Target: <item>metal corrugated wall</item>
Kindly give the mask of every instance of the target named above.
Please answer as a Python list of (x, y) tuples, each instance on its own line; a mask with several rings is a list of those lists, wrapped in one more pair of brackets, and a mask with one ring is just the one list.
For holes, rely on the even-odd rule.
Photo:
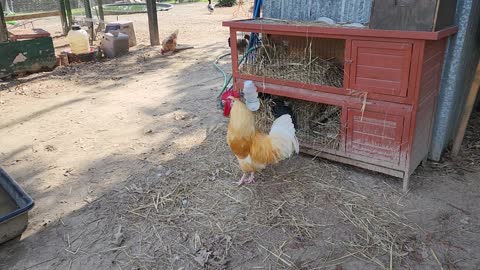
[[(443, 152), (454, 136), (468, 91), (480, 56), (480, 0), (457, 0), (457, 10), (456, 23), (459, 27), (459, 32), (450, 40), (445, 61), (433, 137), (430, 158), (439, 161)], [(365, 23), (369, 21), (373, 0), (264, 0), (264, 17), (293, 20), (304, 20), (311, 21), (316, 20), (320, 17), (328, 17), (337, 22), (352, 22)]]
[(451, 141), (458, 127), (460, 117), (464, 106), (465, 100), (473, 78), (480, 54), (480, 1), (476, 0), (458, 0), (457, 7), (456, 25), (459, 25), (459, 32), (450, 40), (446, 58), (444, 65), (441, 88), (438, 104), (430, 157), (435, 160), (439, 160), (444, 150)]
[(328, 17), (338, 22), (354, 22), (365, 23), (369, 21), (370, 14), (371, 12), (372, 0), (264, 0), (264, 17), (293, 20), (308, 20), (306, 21), (316, 20), (320, 17)]

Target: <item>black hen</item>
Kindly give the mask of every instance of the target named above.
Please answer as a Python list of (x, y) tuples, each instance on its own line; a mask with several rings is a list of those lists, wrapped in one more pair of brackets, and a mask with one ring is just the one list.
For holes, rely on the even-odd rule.
[(292, 109), (285, 100), (278, 98), (274, 98), (273, 101), (275, 105), (272, 107), (272, 111), (276, 119), (285, 114), (289, 114), (292, 118), (292, 122), (293, 122), (295, 128), (297, 128), (297, 126), (295, 114), (294, 114)]

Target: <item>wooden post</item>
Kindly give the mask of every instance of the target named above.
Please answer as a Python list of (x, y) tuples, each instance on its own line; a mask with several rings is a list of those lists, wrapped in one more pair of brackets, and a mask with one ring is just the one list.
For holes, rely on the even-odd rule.
[(66, 13), (65, 0), (59, 0), (60, 15), (62, 28), (64, 36), (65, 35), (67, 35), (69, 30), (68, 23), (67, 15)]
[(64, 0), (65, 2), (65, 6), (68, 22), (68, 26), (70, 31), (72, 24), (73, 26), (73, 18), (72, 13), (70, 0)]
[(8, 40), (8, 32), (6, 26), (6, 22), (5, 20), (3, 8), (1, 2), (0, 3), (0, 42), (7, 42)]
[(462, 117), (459, 128), (455, 137), (451, 154), (453, 158), (459, 155), (460, 149), (465, 133), (475, 102), (479, 90), (480, 84), (480, 62), (477, 67), (474, 79), (471, 86), (469, 94), (467, 98)]
[(160, 44), (159, 32), (158, 27), (158, 20), (157, 15), (156, 0), (146, 0), (149, 27), (150, 39), (151, 46), (161, 45)]
[(98, 14), (100, 18), (99, 28), (100, 30), (104, 30), (105, 25), (104, 20), (104, 15), (103, 4), (103, 0), (97, 0), (98, 8)]
[(88, 25), (90, 36), (90, 44), (93, 45), (93, 41), (95, 40), (95, 35), (94, 31), (92, 14), (90, 2), (90, 0), (84, 0), (85, 12), (85, 14), (87, 18), (88, 21), (89, 19)]

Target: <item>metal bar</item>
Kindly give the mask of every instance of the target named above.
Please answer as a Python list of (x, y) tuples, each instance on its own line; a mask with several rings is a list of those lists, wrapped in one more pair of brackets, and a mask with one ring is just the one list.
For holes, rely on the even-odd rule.
[(156, 4), (156, 0), (147, 0), (146, 3), (147, 7), (148, 19), (149, 26), (150, 40), (151, 46), (161, 45), (160, 44), (159, 31), (158, 26), (158, 22)]
[(468, 96), (466, 102), (460, 125), (455, 138), (452, 150), (452, 156), (454, 157), (458, 156), (465, 133), (475, 102), (479, 90), (480, 84), (480, 62), (477, 67), (474, 80), (472, 83), (470, 91)]
[(65, 35), (67, 34), (69, 29), (68, 24), (67, 15), (66, 13), (65, 0), (59, 0), (60, 16), (63, 33)]
[(104, 0), (97, 0), (98, 10), (98, 14), (100, 18), (99, 27), (99, 29), (103, 30), (105, 26), (104, 21), (105, 20), (104, 18), (103, 1)]
[(0, 42), (4, 42), (8, 41), (8, 32), (6, 26), (6, 22), (5, 20), (3, 8), (1, 2), (0, 3)]
[(84, 0), (85, 12), (86, 17), (91, 20), (88, 21), (88, 25), (90, 36), (90, 44), (93, 44), (94, 39), (95, 41), (95, 36), (93, 24), (91, 7), (90, 0)]
[(65, 2), (65, 6), (68, 22), (68, 24), (69, 30), (73, 24), (73, 18), (72, 13), (70, 0), (64, 0)]

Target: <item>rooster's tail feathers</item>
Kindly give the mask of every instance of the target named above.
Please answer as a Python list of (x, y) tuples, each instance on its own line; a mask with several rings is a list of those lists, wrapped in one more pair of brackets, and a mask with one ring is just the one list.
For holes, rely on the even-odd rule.
[(269, 134), (272, 138), (272, 142), (275, 147), (280, 150), (281, 156), (287, 158), (291, 156), (294, 152), (298, 154), (299, 152), (299, 143), (297, 138), (295, 134), (295, 128), (293, 124), (291, 116), (287, 114), (285, 114), (275, 120), (272, 126), (271, 130)]

